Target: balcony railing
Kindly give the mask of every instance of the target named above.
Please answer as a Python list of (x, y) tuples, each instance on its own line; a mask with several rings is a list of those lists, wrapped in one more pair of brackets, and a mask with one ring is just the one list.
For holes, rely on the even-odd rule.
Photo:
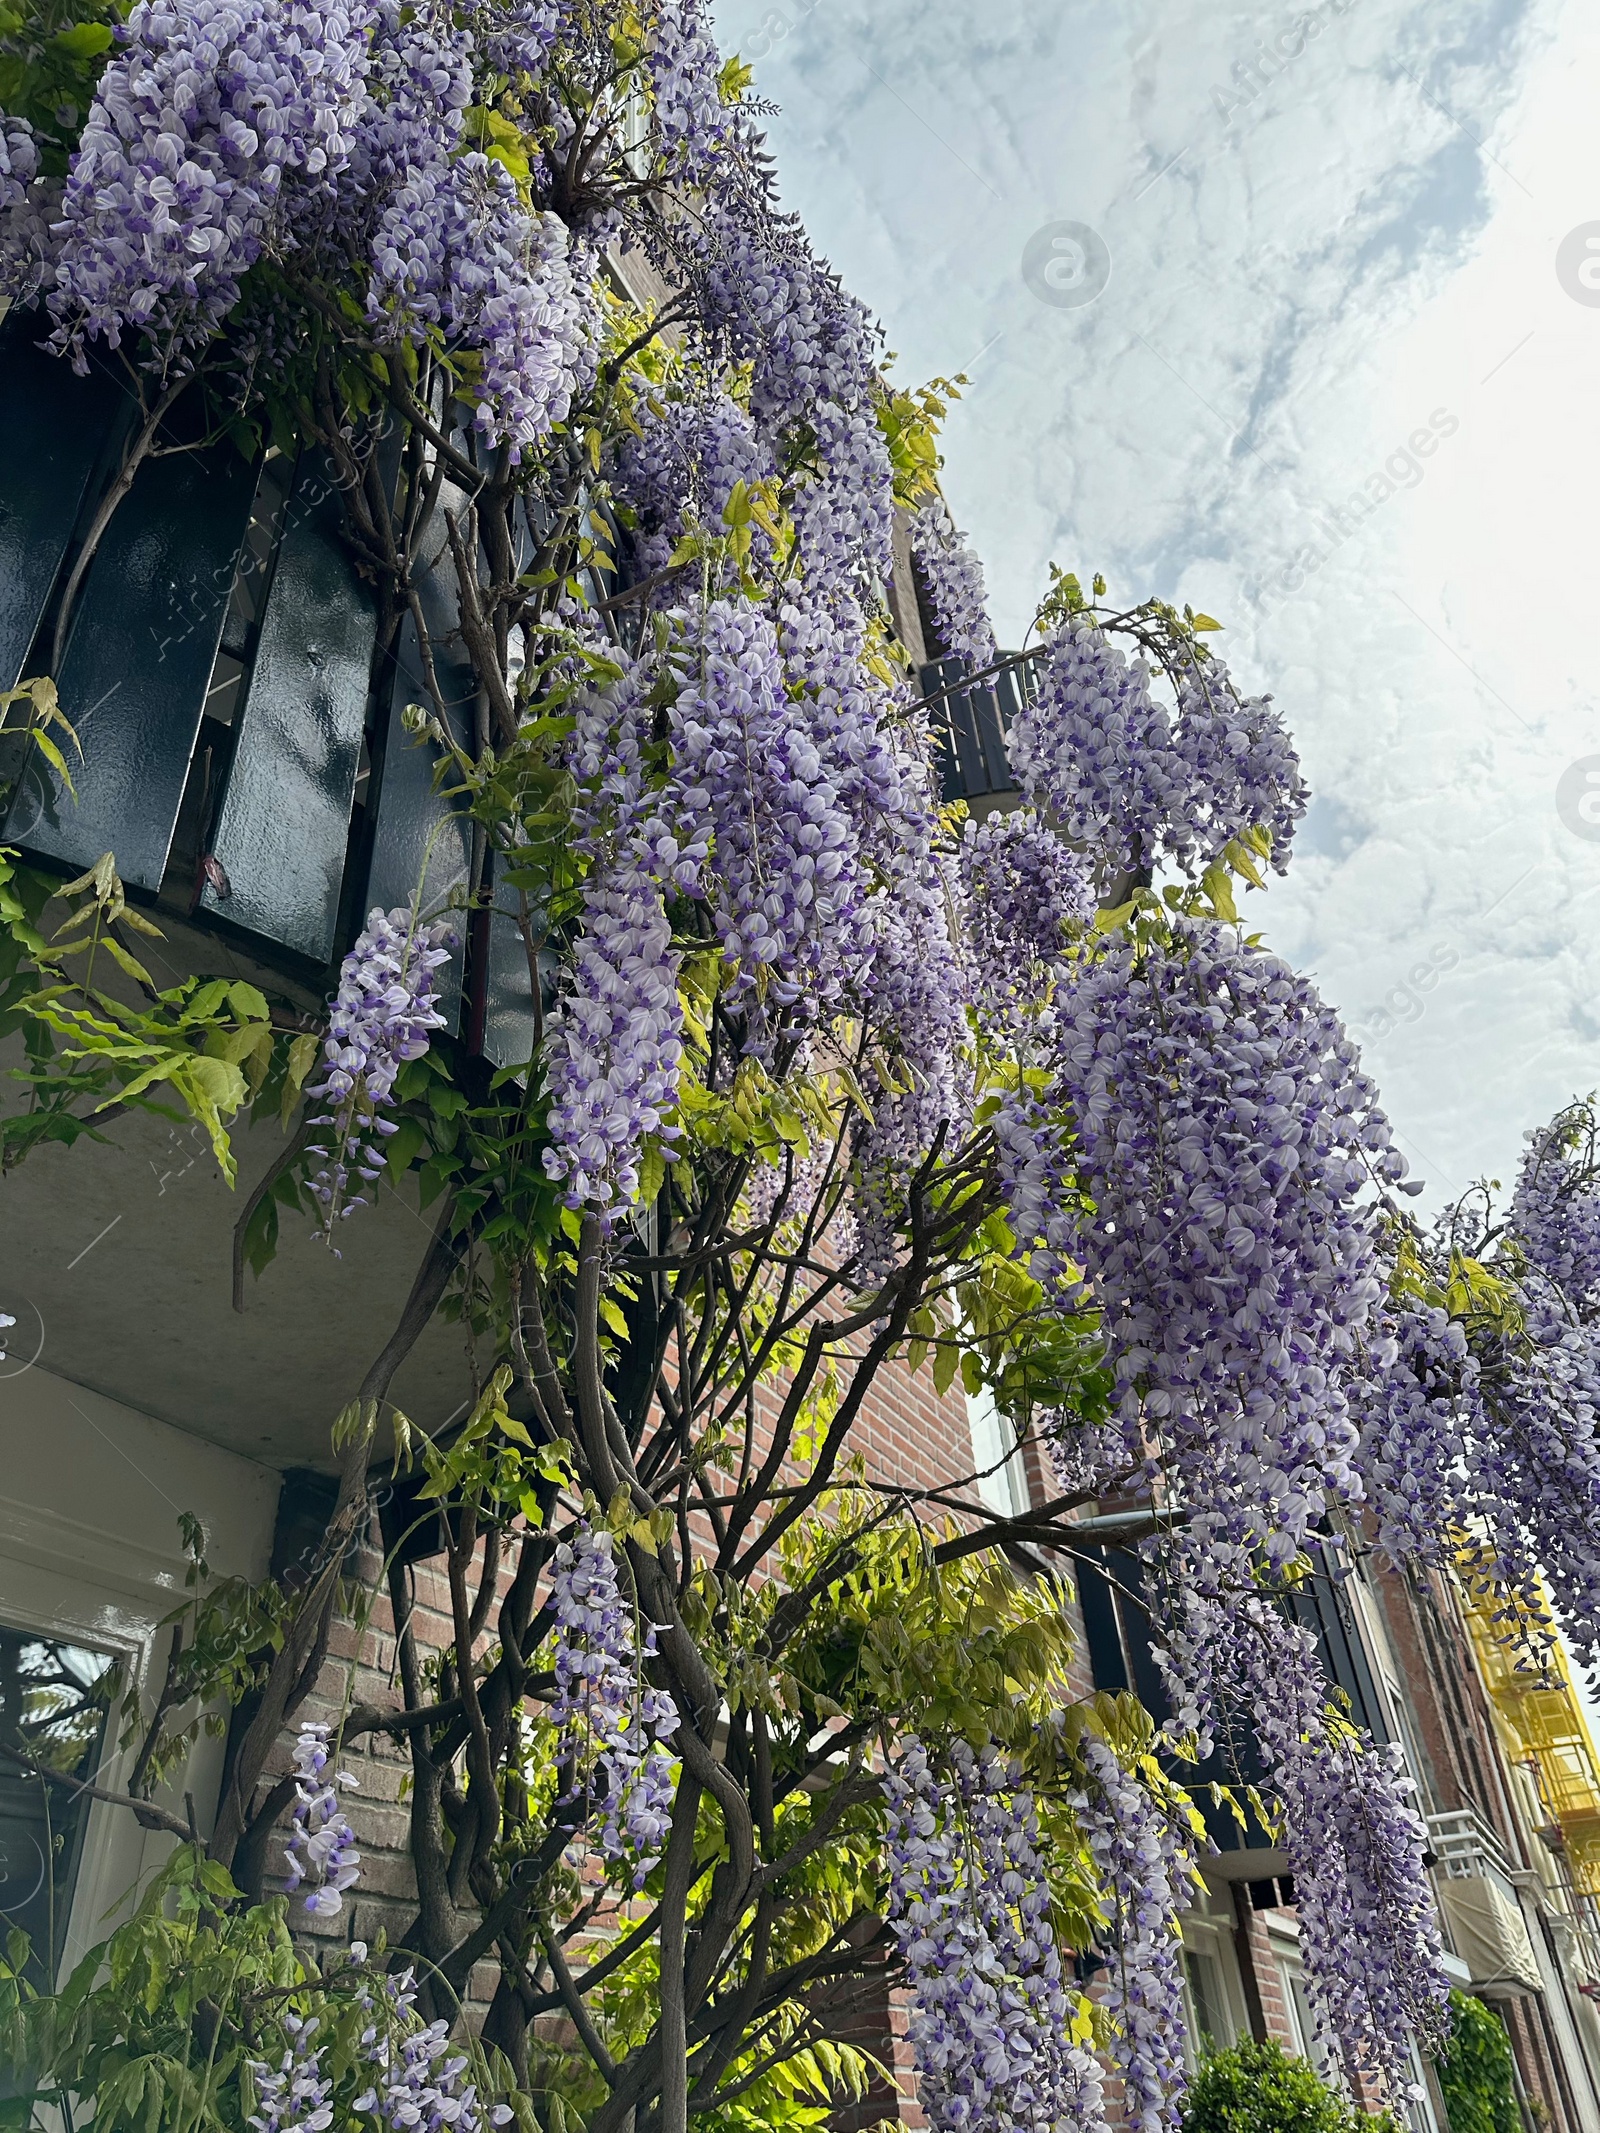
[(931, 661), (920, 669), (920, 681), (937, 750), (937, 765), (942, 795), (947, 802), (962, 799), (984, 811), (1016, 802), (1017, 786), (1008, 761), (1006, 736), (1021, 706), (1035, 699), (1034, 665), (1031, 661), (1006, 666), (980, 680), (969, 680), (970, 663), (954, 656)]
[(1514, 1997), (1543, 1990), (1543, 1979), (1518, 1896), (1516, 1873), (1495, 1830), (1470, 1807), (1427, 1817), (1430, 1848), (1434, 1856), (1435, 1886), (1444, 1925), (1455, 1952), (1468, 1964), (1474, 1990), (1491, 1997)]

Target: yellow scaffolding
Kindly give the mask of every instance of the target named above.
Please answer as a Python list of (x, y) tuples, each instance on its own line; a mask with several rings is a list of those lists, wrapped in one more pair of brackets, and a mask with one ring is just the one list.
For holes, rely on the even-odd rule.
[[(1491, 1589), (1474, 1573), (1473, 1550), (1462, 1550), (1459, 1591), (1478, 1667), (1511, 1757), (1534, 1764), (1540, 1793), (1563, 1838), (1576, 1888), (1592, 1896), (1600, 1896), (1600, 1758), (1576, 1693), (1543, 1589), (1538, 1595), (1543, 1619)], [(1545, 1647), (1536, 1660), (1531, 1654), (1541, 1643)]]

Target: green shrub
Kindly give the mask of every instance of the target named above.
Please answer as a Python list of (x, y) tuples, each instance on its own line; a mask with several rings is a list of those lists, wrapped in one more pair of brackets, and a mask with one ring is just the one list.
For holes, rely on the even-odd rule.
[(1244, 2042), (1206, 2057), (1188, 2092), (1182, 2119), (1182, 2133), (1397, 2133), (1389, 2114), (1373, 2117), (1328, 2088), (1308, 2061), (1287, 2054), (1276, 2042)]
[(1451, 2007), (1454, 2026), (1449, 2048), (1435, 2061), (1452, 2133), (1519, 2133), (1520, 2116), (1515, 2099), (1510, 2042), (1503, 2024), (1482, 2002), (1458, 1991), (1451, 1991)]

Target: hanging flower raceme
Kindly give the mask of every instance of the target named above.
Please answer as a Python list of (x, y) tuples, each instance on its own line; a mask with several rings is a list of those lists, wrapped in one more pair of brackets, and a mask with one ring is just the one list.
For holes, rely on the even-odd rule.
[(1030, 809), (995, 813), (964, 826), (958, 860), (966, 911), (966, 943), (973, 967), (974, 997), (982, 1028), (1015, 1041), (1039, 1021), (1065, 971), (1068, 943), (1093, 922), (1094, 895), (1085, 861)]
[[(913, 758), (892, 726), (897, 707), (893, 690), (869, 667), (869, 635), (865, 615), (855, 601), (830, 604), (802, 593), (781, 605), (778, 634), (789, 686), (807, 700), (806, 724), (863, 852), (883, 866), (909, 829), (917, 837), (927, 834), (927, 764)], [(911, 824), (901, 821), (910, 809)]]
[(322, 1161), (310, 1187), (321, 1208), (320, 1236), (331, 1239), (333, 1226), (366, 1202), (366, 1195), (349, 1190), (353, 1174), (371, 1189), (384, 1172), (384, 1141), (398, 1129), (383, 1114), (393, 1105), (395, 1083), (401, 1066), (426, 1054), (431, 1031), (448, 1026), (438, 1009), (435, 973), (450, 960), (456, 935), (448, 920), (420, 925), (412, 911), (402, 907), (386, 912), (374, 908), (365, 929), (344, 960), (324, 1047), (324, 1075), (307, 1093), (328, 1106), (312, 1121), (323, 1137), (306, 1151)]
[(883, 1782), (888, 1808), (889, 1922), (913, 1981), (910, 2032), (923, 2111), (937, 2133), (1055, 2133), (1059, 2127), (1092, 2128), (1103, 2123), (1102, 2075), (1096, 2061), (1073, 2036), (1079, 1999), (1055, 1941), (1036, 1807), (1018, 1768), (991, 1746), (978, 1755), (964, 1741), (954, 1744), (950, 1777), (936, 1772), (922, 1743), (912, 1738)]
[(1266, 829), (1272, 839), (1272, 862), (1281, 872), (1308, 795), (1288, 733), (1267, 698), (1240, 699), (1220, 661), (1193, 666), (1180, 679), (1175, 716), (1152, 692), (1150, 672), (1141, 660), (1130, 660), (1091, 619), (1080, 615), (1057, 632), (1039, 671), (1036, 699), (1021, 710), (1008, 735), (1009, 758), (1029, 801), (1059, 824), (1064, 834), (1097, 854), (1104, 871), (1152, 869), (1163, 855), (1196, 876), (1221, 858), (1228, 844), (1252, 828)]
[(339, 968), (339, 986), (322, 1051), (322, 1077), (306, 1093), (330, 1106), (313, 1120), (323, 1138), (307, 1146), (307, 1154), (323, 1158), (310, 1184), (323, 1215), (318, 1235), (332, 1241), (334, 1225), (367, 1204), (367, 1194), (349, 1190), (353, 1172), (370, 1191), (384, 1173), (384, 1141), (398, 1129), (384, 1114), (395, 1102), (395, 1080), (406, 1060), (420, 1060), (429, 1046), (429, 1031), (446, 1029), (446, 1017), (439, 1012), (433, 974), (449, 962), (456, 937), (446, 918), (421, 927), (411, 910), (369, 912), (366, 929)]
[(556, 215), (527, 208), (510, 173), (500, 161), (464, 148), (464, 112), (472, 97), (472, 45), (462, 27), (426, 9), (387, 14), (374, 69), (378, 92), (363, 149), (383, 206), (371, 243), (372, 274), (367, 294), (367, 317), (380, 333), (420, 346), (432, 329), (478, 358), (475, 425), (491, 444), (508, 444), (513, 465), (568, 412), (581, 358), (586, 300), (574, 276), (566, 227)]
[(942, 497), (935, 497), (924, 503), (911, 518), (910, 533), (912, 556), (944, 651), (965, 660), (974, 670), (991, 666), (998, 657), (981, 564), (964, 535), (959, 532)]
[[(738, 482), (752, 485), (775, 474), (776, 463), (745, 410), (725, 392), (713, 388), (703, 394), (642, 405), (637, 412), (641, 435), (629, 437), (618, 458), (615, 486), (639, 518), (636, 572), (642, 578), (663, 570), (690, 520), (717, 532)], [(770, 539), (761, 527), (752, 527), (752, 559), (759, 569), (770, 557)], [(671, 604), (675, 595), (664, 585), (655, 604)]]
[(759, 434), (774, 449), (808, 432), (807, 474), (800, 480), (794, 511), (808, 597), (847, 604), (864, 589), (886, 582), (892, 569), (893, 468), (876, 414), (882, 391), (878, 375), (878, 336), (867, 313), (815, 256), (799, 224), (776, 213), (769, 202), (740, 196), (713, 201), (687, 241), (696, 254), (709, 318), (725, 332), (732, 355), (752, 365), (751, 410)]
[(1444, 1561), (1450, 1550), (1452, 1529), (1461, 1523), (1469, 1480), (1466, 1461), (1485, 1433), (1479, 1366), (1470, 1352), (1464, 1329), (1439, 1307), (1422, 1307), (1384, 1313), (1376, 1324), (1365, 1365), (1349, 1376), (1352, 1409), (1360, 1428), (1359, 1464), (1367, 1496), (1378, 1522), (1378, 1540), (1394, 1563)]
[(86, 369), (85, 338), (98, 337), (115, 349), (128, 329), (141, 330), (169, 349), (193, 348), (211, 336), (238, 301), (240, 277), (275, 240), (288, 192), (299, 186), (331, 187), (350, 161), (354, 131), (365, 102), (373, 0), (139, 0), (119, 33), (120, 49), (103, 73), (77, 149), (63, 200), (50, 306), (56, 325), (52, 343)]
[(1438, 1307), (1406, 1303), (1386, 1312), (1360, 1372), (1351, 1381), (1352, 1405), (1361, 1427), (1359, 1466), (1379, 1518), (1379, 1539), (1395, 1561), (1450, 1562), (1463, 1534), (1471, 1534), (1471, 1572), (1517, 1603), (1537, 1643), (1546, 1633), (1547, 1591), (1575, 1649), (1588, 1664), (1600, 1657), (1600, 1366), (1591, 1329), (1574, 1323), (1559, 1292), (1530, 1267), (1511, 1293), (1522, 1323), (1462, 1325)]
[(59, 237), (52, 225), (58, 220), (60, 187), (40, 179), (38, 148), (31, 126), (23, 119), (0, 113), (0, 297), (19, 307), (32, 304), (50, 284)]
[(790, 700), (776, 633), (765, 617), (742, 603), (716, 602), (696, 625), (696, 667), (672, 709), (675, 805), (687, 822), (706, 825), (711, 836), (711, 861), (702, 878), (729, 971), (725, 999), (736, 1006), (759, 990), (763, 1001), (785, 1009), (802, 1004), (808, 1017), (841, 994), (847, 973), (858, 970), (867, 948), (864, 881), (853, 830), (808, 727), (808, 705)]
[(1532, 1266), (1559, 1289), (1585, 1324), (1600, 1315), (1600, 1163), (1593, 1101), (1574, 1104), (1558, 1114), (1548, 1127), (1528, 1132), (1510, 1208), (1512, 1224)]
[(586, 690), (577, 701), (567, 759), (581, 795), (574, 823), (575, 846), (588, 868), (582, 927), (561, 995), (547, 1030), (546, 1075), (551, 1098), (545, 1168), (552, 1179), (564, 1183), (569, 1207), (592, 1206), (606, 1219), (636, 1198), (644, 1143), (653, 1134), (671, 1151), (683, 1044), (678, 979), (681, 957), (672, 947), (665, 895), (697, 896), (710, 835), (703, 821), (689, 821), (646, 771), (645, 756), (654, 668), (643, 659), (626, 669), (613, 685)]
[(1198, 1543), (1194, 1561), (1218, 1578), (1262, 1551), (1276, 1564), (1292, 1559), (1328, 1503), (1361, 1493), (1341, 1372), (1357, 1357), (1363, 1325), (1380, 1295), (1370, 1188), (1405, 1172), (1374, 1091), (1337, 1019), (1303, 978), (1226, 927), (1179, 922), (1169, 939), (1142, 946), (1119, 934), (1063, 994), (1054, 1096), (1077, 1126), (1077, 1176), (1096, 1212), (1067, 1224), (1057, 1241), (1087, 1270), (1110, 1337), (1130, 1454), (1152, 1440), (1165, 1454)]
[(600, 1846), (608, 1856), (634, 1862), (633, 1885), (640, 1888), (664, 1847), (673, 1806), (672, 1758), (666, 1744), (680, 1723), (672, 1697), (643, 1684), (640, 1661), (655, 1654), (655, 1628), (649, 1624), (638, 1637), (632, 1610), (620, 1591), (610, 1535), (581, 1525), (574, 1538), (557, 1546), (549, 1601), (556, 1621), (555, 1662), (556, 1691), (549, 1710), (562, 1738), (563, 1752), (578, 1762), (577, 1791), (586, 1789), (590, 1762), (602, 1785)]
[(703, 182), (718, 155), (732, 138), (735, 122), (720, 93), (721, 59), (699, 0), (658, 0), (650, 30), (647, 66), (653, 90), (656, 120), (664, 150), (678, 180), (692, 184)]
[(1326, 1684), (1312, 1634), (1288, 1621), (1264, 1599), (1235, 1597), (1225, 1604), (1195, 1596), (1195, 1582), (1178, 1549), (1168, 1555), (1167, 1568), (1185, 1594), (1166, 1615), (1155, 1653), (1173, 1702), (1178, 1730), (1194, 1729), (1209, 1746), (1221, 1704), (1243, 1713), (1266, 1765), (1270, 1789), (1283, 1809), (1283, 1839), (1294, 1884), (1302, 1954), (1318, 2033), (1354, 2074), (1378, 2078), (1395, 2097), (1411, 2093), (1410, 2053), (1414, 2042), (1433, 2047), (1443, 2034), (1448, 1996), (1436, 1916), (1426, 1868), (1427, 1829), (1414, 1805), (1415, 1787), (1397, 1747), (1381, 1746), (1328, 1708)]
[(1178, 1913), (1192, 1894), (1192, 1845), (1170, 1816), (1161, 1813), (1144, 1788), (1126, 1773), (1107, 1743), (1088, 1735), (1081, 1746), (1088, 1784), (1072, 1803), (1102, 1883), (1112, 1939), (1105, 1979), (1106, 2004), (1118, 2027), (1112, 2057), (1123, 2078), (1127, 2111), (1141, 2133), (1160, 2133), (1177, 2125), (1188, 2078), (1183, 2049), (1185, 2022)]
[(282, 2018), (291, 2043), (276, 2066), (260, 2061), (248, 2061), (258, 2108), (247, 2120), (254, 2133), (322, 2133), (333, 2124), (333, 2079), (321, 2066), (322, 2049), (313, 2042), (320, 2023), (316, 2018), (304, 2019), (289, 2010)]
[(1040, 671), (1035, 702), (1022, 706), (1008, 733), (1008, 757), (1024, 794), (1037, 810), (1057, 823), (1065, 836), (1090, 850), (1112, 868), (1151, 867), (1158, 854), (1168, 822), (1181, 813), (1187, 794), (1182, 769), (1174, 755), (1169, 715), (1151, 694), (1149, 673), (1141, 660), (1131, 660), (1097, 627), (1080, 617), (1056, 634)]
[(361, 1997), (369, 2018), (360, 2038), (360, 2057), (374, 2079), (351, 2105), (356, 2114), (373, 2117), (397, 2133), (484, 2133), (484, 2126), (502, 2127), (516, 2116), (507, 2104), (486, 2107), (472, 2080), (470, 2056), (452, 2042), (448, 2021), (421, 2024), (415, 2012), (416, 1985), (413, 1971), (382, 1979), (381, 2002), (368, 1989)]
[(1291, 738), (1270, 697), (1240, 698), (1223, 662), (1212, 658), (1192, 666), (1180, 682), (1178, 716), (1173, 733), (1173, 751), (1183, 769), (1186, 792), (1180, 810), (1165, 832), (1166, 849), (1186, 871), (1200, 872), (1221, 858), (1229, 843), (1252, 829), (1266, 829), (1271, 839), (1271, 866), (1285, 873), (1296, 828), (1310, 797)]
[(25, 120), (0, 113), (0, 215), (6, 215), (23, 206), (28, 199), (29, 189), (38, 173), (38, 152), (32, 129)]
[(303, 1908), (320, 1918), (335, 1918), (342, 1910), (344, 1892), (359, 1880), (360, 1855), (355, 1849), (355, 1835), (340, 1803), (340, 1791), (356, 1789), (356, 1780), (346, 1771), (327, 1777), (329, 1725), (307, 1721), (301, 1726), (294, 1752), (295, 1802), (286, 1857), (289, 1867), (288, 1890), (293, 1895), (303, 1884), (309, 1888)]

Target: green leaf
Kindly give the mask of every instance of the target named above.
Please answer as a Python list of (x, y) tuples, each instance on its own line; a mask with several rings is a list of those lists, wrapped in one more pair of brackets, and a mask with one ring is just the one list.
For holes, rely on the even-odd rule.
[(398, 1122), (396, 1131), (389, 1139), (385, 1153), (390, 1178), (397, 1183), (418, 1156), (422, 1155), (429, 1147), (428, 1135), (419, 1120), (403, 1116)]
[(154, 982), (144, 967), (110, 934), (102, 936), (100, 944), (120, 969), (137, 982), (155, 991)]
[(57, 33), (50, 41), (52, 48), (75, 60), (89, 59), (105, 51), (113, 44), (113, 31), (107, 24), (94, 22), (81, 22)]
[(265, 1022), (270, 1020), (270, 1011), (266, 999), (257, 988), (246, 982), (236, 980), (229, 985), (228, 995), (231, 1005), (240, 1018)]

